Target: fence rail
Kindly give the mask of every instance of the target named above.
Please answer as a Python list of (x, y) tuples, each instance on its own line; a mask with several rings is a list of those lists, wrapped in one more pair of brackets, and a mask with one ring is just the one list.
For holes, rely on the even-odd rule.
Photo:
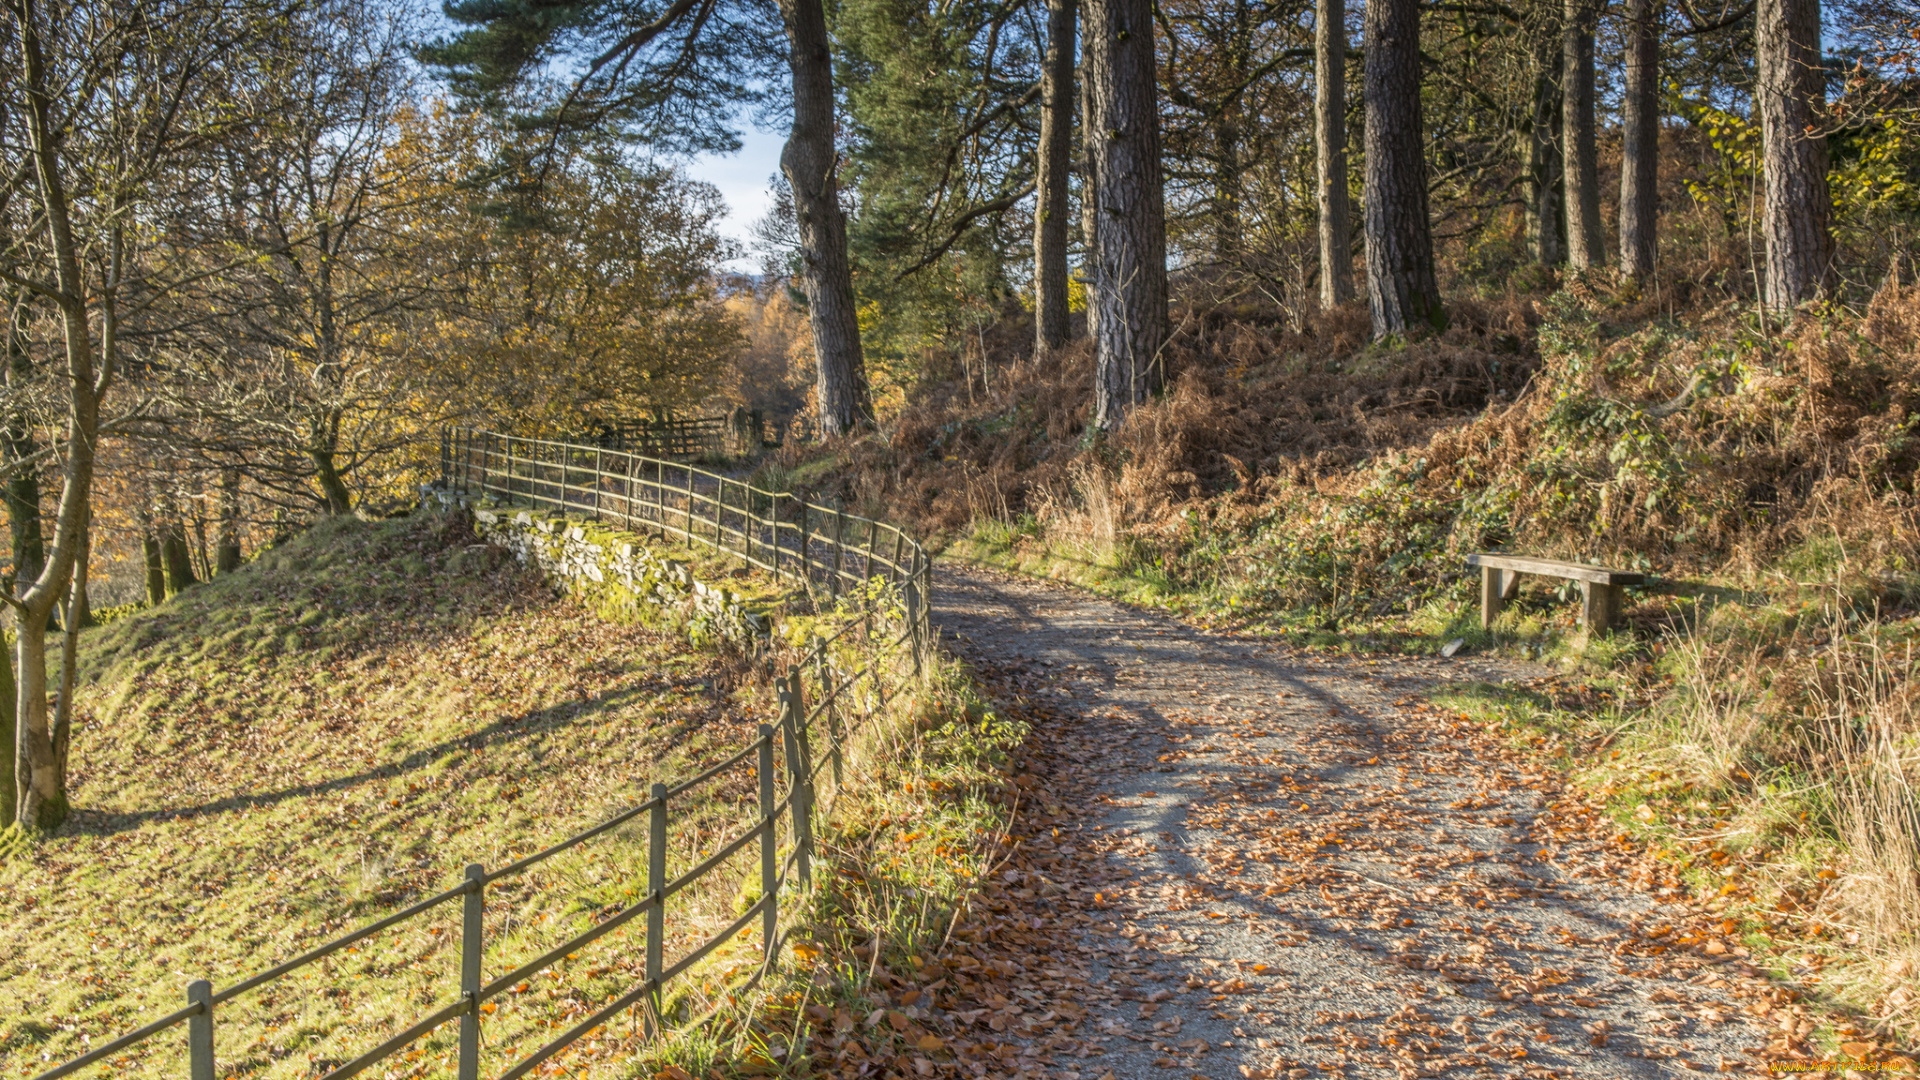
[[(730, 757), (673, 786), (655, 782), (648, 798), (600, 823), (496, 870), (469, 863), (459, 883), (217, 992), (207, 979), (187, 983), (185, 1006), (40, 1074), (37, 1080), (56, 1080), (103, 1062), (184, 1023), (189, 1080), (215, 1080), (216, 1019), (221, 1006), (387, 930), (459, 900), (460, 962), (451, 1000), (357, 1057), (333, 1067), (320, 1080), (347, 1080), (391, 1057), (448, 1023), (458, 1020), (458, 1080), (479, 1080), (483, 1005), (545, 968), (644, 916), (644, 979), (572, 1027), (498, 1073), (498, 1080), (519, 1080), (621, 1011), (639, 1007), (651, 1034), (660, 1032), (662, 988), (759, 921), (762, 959), (747, 984), (757, 981), (778, 958), (780, 897), (791, 883), (809, 887), (821, 786), (837, 798), (850, 740), (918, 675), (928, 641), (928, 561), (923, 547), (897, 527), (678, 463), (614, 450), (452, 428), (441, 439), (442, 484), (457, 491), (591, 516), (714, 549), (833, 597), (854, 616), (810, 649), (777, 680), (778, 719)], [(649, 844), (643, 897), (553, 948), (489, 980), (484, 977), (485, 904), (488, 888), (644, 815)], [(668, 810), (691, 791), (745, 765), (758, 774), (757, 821), (678, 876), (667, 879)], [(761, 896), (726, 927), (669, 964), (665, 956), (667, 902), (757, 843)], [(862, 663), (844, 664), (834, 646), (856, 630), (870, 640), (878, 628), (881, 647), (859, 650)], [(895, 661), (904, 648), (912, 673)]]
[(442, 440), (442, 472), (450, 488), (577, 514), (724, 552), (758, 568), (837, 597), (859, 600), (868, 616), (894, 602), (904, 614), (917, 664), (927, 637), (929, 563), (922, 546), (899, 527), (809, 501), (788, 492), (771, 492), (690, 464), (602, 448), (463, 429), (451, 429)]

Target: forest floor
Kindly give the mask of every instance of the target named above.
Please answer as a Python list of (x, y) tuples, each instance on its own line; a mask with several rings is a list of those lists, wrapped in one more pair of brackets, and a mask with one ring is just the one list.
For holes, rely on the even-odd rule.
[(935, 621), (1007, 711), (1028, 717), (1035, 733), (1022, 785), (1032, 803), (1006, 868), (986, 885), (992, 912), (980, 922), (973, 954), (1023, 955), (994, 999), (950, 1018), (1002, 1063), (995, 1073), (1077, 1078), (1388, 1076), (1648, 1077), (1691, 1072), (1759, 1073), (1868, 1051), (1814, 994), (1773, 974), (1672, 875), (1527, 739), (1476, 721), (1460, 702), (1516, 686), (1543, 693), (1575, 692), (1554, 669), (1504, 659), (1333, 655), (1192, 628), (1166, 616), (1003, 572), (942, 561), (935, 586)]

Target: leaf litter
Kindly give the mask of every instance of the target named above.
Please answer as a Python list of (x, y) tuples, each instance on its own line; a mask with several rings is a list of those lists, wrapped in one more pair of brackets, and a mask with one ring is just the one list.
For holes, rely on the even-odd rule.
[[(834, 1076), (995, 1076), (1101, 1080), (1135, 1077), (1613, 1077), (1708, 1073), (1759, 1074), (1828, 1057), (1810, 1039), (1829, 1018), (1814, 990), (1774, 980), (1690, 898), (1670, 867), (1617, 829), (1538, 755), (1427, 701), (1423, 690), (1465, 676), (1538, 680), (1544, 670), (1508, 664), (1328, 657), (1190, 629), (1163, 618), (991, 571), (944, 566), (936, 614), (1002, 710), (1027, 722), (1033, 732), (1010, 786), (1024, 796), (994, 867), (942, 953), (914, 978), (890, 976), (902, 1037), (873, 1042), (874, 1022), (829, 1025), (820, 1060)], [(1898, 1069), (1908, 1061), (1840, 1019), (1840, 1051)]]

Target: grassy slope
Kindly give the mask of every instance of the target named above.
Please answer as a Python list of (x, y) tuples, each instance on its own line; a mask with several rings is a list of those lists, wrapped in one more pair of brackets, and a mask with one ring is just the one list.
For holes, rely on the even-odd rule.
[[(456, 880), (462, 863), (502, 864), (628, 805), (649, 781), (678, 776), (742, 743), (766, 713), (765, 695), (739, 663), (646, 628), (607, 625), (556, 599), (521, 570), (442, 519), (327, 523), (238, 571), (86, 639), (73, 765), (74, 821), (57, 837), (0, 867), (0, 1059), (59, 1059), (178, 1005), (188, 978), (207, 976), (219, 987)], [(303, 1075), (314, 1061), (339, 1060), (450, 995), (457, 966), (457, 909), (445, 908), (324, 967), (348, 991), (322, 994), (306, 979), (243, 998), (221, 1014), (222, 1065), (272, 1075)], [(643, 881), (644, 835), (626, 829), (498, 892), (490, 899), (488, 971), (527, 957)], [(622, 929), (598, 951), (511, 1000), (488, 1030), (490, 1046), (568, 1014), (633, 976), (636, 937)], [(733, 822), (753, 783), (744, 773), (674, 822), (673, 864), (685, 865), (701, 840)], [(167, 1035), (145, 1063), (155, 1069), (179, 1066), (183, 1039)], [(429, 1044), (417, 1068), (443, 1066), (446, 1035)], [(733, 901), (722, 894), (689, 901), (709, 917)]]

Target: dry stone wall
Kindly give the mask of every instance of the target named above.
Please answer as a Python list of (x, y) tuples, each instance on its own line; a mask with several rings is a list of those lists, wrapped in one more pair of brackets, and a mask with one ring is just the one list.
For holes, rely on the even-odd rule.
[(424, 501), (443, 512), (464, 509), (472, 513), (475, 531), (482, 539), (510, 551), (521, 564), (538, 569), (548, 582), (610, 620), (676, 626), (696, 641), (724, 638), (749, 643), (769, 636), (771, 616), (753, 609), (738, 593), (697, 580), (685, 564), (659, 555), (622, 530), (549, 512), (535, 511), (431, 488)]

